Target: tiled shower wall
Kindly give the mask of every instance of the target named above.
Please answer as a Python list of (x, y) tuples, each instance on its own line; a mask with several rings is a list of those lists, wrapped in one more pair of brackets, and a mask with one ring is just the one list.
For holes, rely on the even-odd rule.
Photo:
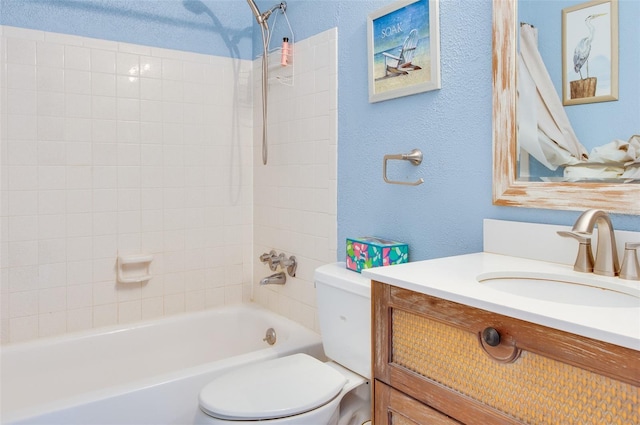
[[(269, 164), (261, 163), (260, 60), (246, 61), (2, 26), (0, 87), (1, 97), (0, 302), (2, 342), (19, 341), (240, 302), (254, 300), (317, 331), (313, 269), (336, 258), (337, 32), (333, 29), (297, 43), (293, 68), (295, 78), (285, 84), (273, 79), (269, 87)], [(298, 257), (298, 273), (282, 287), (258, 287), (258, 281), (272, 271), (256, 260), (260, 254), (271, 249)], [(116, 256), (135, 253), (153, 253), (150, 282), (139, 284), (116, 283)]]
[[(10, 27), (1, 27), (1, 211), (1, 342), (24, 340), (250, 300), (251, 293), (253, 172), (252, 145), (252, 62)], [(148, 283), (122, 284), (116, 282), (117, 254), (153, 253), (152, 278)]]
[[(259, 61), (254, 61), (254, 123), (254, 210), (254, 297), (259, 303), (312, 329), (318, 331), (313, 272), (315, 268), (336, 260), (337, 213), (337, 29), (333, 28), (295, 44), (293, 56), (293, 85), (285, 77), (278, 81), (277, 76), (288, 77), (291, 70), (280, 69), (278, 60), (269, 85), (268, 128), (268, 165), (262, 165), (261, 144), (260, 65)], [(299, 264), (295, 279), (288, 276), (285, 286), (258, 286), (260, 279), (273, 273), (268, 266), (258, 262), (258, 256), (273, 249), (279, 253), (296, 256)]]

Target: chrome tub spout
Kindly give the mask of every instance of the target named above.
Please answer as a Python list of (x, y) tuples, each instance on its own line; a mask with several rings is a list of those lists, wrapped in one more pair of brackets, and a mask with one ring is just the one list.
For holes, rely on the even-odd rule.
[(283, 272), (279, 272), (264, 278), (260, 280), (260, 285), (268, 285), (273, 284), (284, 285), (286, 282), (286, 274)]

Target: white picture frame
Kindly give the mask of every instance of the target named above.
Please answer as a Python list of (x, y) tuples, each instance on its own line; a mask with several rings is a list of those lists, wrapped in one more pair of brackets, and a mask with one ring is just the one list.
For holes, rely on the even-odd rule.
[(369, 99), (371, 103), (438, 89), (441, 89), (440, 63), (439, 16), (439, 7), (438, 0), (399, 0), (368, 15), (367, 28)]

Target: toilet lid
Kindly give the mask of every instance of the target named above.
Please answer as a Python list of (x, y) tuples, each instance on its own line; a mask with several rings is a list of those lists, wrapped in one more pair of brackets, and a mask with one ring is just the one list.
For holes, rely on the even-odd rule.
[(336, 370), (307, 354), (297, 354), (279, 358), (245, 366), (225, 374), (215, 379), (200, 391), (200, 407), (207, 414), (220, 419), (253, 420), (281, 418), (307, 412), (330, 401), (339, 393), (346, 382), (346, 378)]

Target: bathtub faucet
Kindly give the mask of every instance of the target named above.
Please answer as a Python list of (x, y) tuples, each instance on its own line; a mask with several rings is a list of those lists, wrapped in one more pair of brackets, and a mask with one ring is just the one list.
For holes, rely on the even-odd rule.
[(260, 285), (268, 285), (273, 284), (284, 285), (286, 282), (286, 274), (283, 272), (279, 272), (264, 278), (260, 280)]
[(296, 272), (297, 268), (297, 262), (296, 257), (292, 255), (288, 259), (284, 253), (277, 254), (275, 250), (272, 250), (268, 253), (264, 253), (260, 255), (259, 260), (263, 263), (267, 263), (272, 271), (276, 271), (279, 265), (283, 271), (285, 268), (290, 277), (295, 277)]

